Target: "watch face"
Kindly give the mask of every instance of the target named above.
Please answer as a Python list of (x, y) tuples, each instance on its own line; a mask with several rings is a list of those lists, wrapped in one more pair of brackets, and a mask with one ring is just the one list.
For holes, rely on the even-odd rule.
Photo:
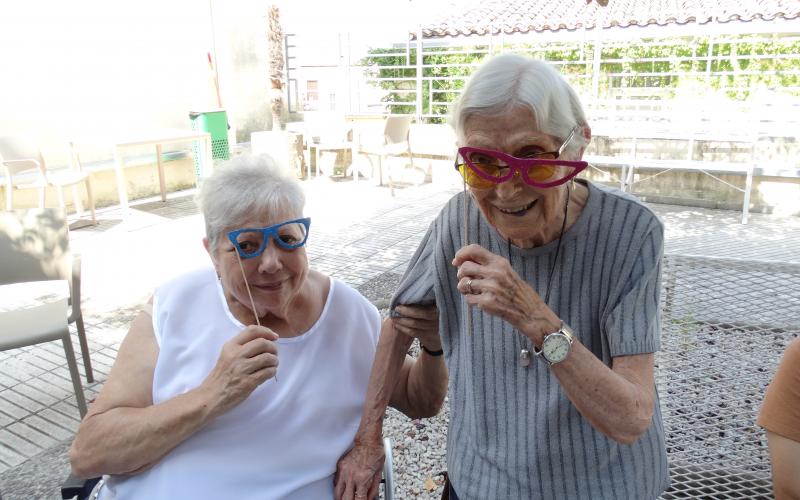
[(545, 340), (542, 346), (542, 353), (547, 360), (551, 363), (557, 363), (563, 361), (569, 353), (570, 349), (570, 341), (562, 334), (550, 334)]

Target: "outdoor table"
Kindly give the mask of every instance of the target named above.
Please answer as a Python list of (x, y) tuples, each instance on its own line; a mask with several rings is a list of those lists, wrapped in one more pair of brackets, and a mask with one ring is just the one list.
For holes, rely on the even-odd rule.
[(161, 200), (166, 202), (166, 186), (164, 169), (162, 161), (162, 147), (167, 144), (192, 141), (202, 141), (200, 160), (203, 166), (204, 175), (208, 175), (213, 167), (212, 158), (212, 144), (211, 135), (207, 132), (167, 128), (144, 131), (134, 131), (121, 136), (105, 136), (92, 138), (87, 140), (79, 139), (70, 141), (72, 149), (83, 143), (102, 144), (106, 147), (110, 144), (113, 150), (114, 166), (118, 196), (123, 216), (128, 214), (129, 205), (124, 172), (125, 165), (123, 153), (125, 148), (144, 146), (155, 146), (157, 168), (158, 172)]
[(160, 188), (161, 200), (166, 202), (166, 189), (164, 171), (161, 158), (163, 145), (172, 143), (199, 140), (203, 142), (202, 153), (202, 164), (207, 173), (211, 171), (212, 161), (212, 147), (210, 134), (205, 132), (177, 129), (161, 129), (153, 131), (133, 133), (125, 137), (118, 138), (113, 142), (114, 158), (114, 165), (117, 183), (117, 189), (121, 207), (125, 215), (128, 211), (128, 198), (125, 183), (123, 149), (129, 147), (155, 145)]

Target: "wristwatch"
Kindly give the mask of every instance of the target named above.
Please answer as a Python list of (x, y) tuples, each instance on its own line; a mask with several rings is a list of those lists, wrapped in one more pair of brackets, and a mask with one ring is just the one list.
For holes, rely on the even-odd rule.
[(568, 356), (570, 352), (574, 337), (574, 333), (570, 327), (562, 321), (559, 330), (545, 335), (541, 349), (537, 350), (534, 345), (534, 353), (541, 356), (549, 365), (552, 365), (564, 361)]

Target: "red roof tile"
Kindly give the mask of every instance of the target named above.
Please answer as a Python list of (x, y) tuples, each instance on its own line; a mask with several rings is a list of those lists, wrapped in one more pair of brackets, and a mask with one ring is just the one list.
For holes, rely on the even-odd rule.
[(603, 7), (594, 2), (588, 4), (583, 0), (470, 0), (466, 2), (455, 2), (439, 12), (429, 16), (422, 28), (424, 38), (507, 33), (517, 33), (600, 28), (697, 23), (702, 24), (714, 22), (721, 23), (758, 20), (795, 19), (800, 17), (800, 0), (610, 0), (608, 6)]

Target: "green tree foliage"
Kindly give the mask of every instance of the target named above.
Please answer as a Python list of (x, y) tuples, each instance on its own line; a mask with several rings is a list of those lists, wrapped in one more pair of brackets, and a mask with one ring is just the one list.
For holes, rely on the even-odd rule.
[[(592, 96), (596, 84), (599, 98), (633, 94), (638, 98), (673, 98), (681, 87), (691, 88), (700, 87), (710, 88), (734, 101), (748, 101), (758, 89), (769, 89), (800, 97), (800, 41), (796, 38), (756, 35), (729, 36), (720, 41), (705, 37), (661, 39), (644, 39), (626, 42), (604, 43), (600, 48), (599, 74), (594, 78), (595, 43), (591, 42), (536, 44), (518, 44), (503, 48), (553, 62), (580, 93)], [(423, 61), (422, 115), (434, 115), (431, 121), (439, 121), (448, 113), (448, 104), (456, 100), (468, 76), (490, 52), (489, 46), (425, 48)], [(408, 52), (403, 49), (377, 48), (361, 61), (373, 84), (387, 91), (383, 99), (392, 114), (414, 114), (416, 110), (416, 48), (412, 46)]]

